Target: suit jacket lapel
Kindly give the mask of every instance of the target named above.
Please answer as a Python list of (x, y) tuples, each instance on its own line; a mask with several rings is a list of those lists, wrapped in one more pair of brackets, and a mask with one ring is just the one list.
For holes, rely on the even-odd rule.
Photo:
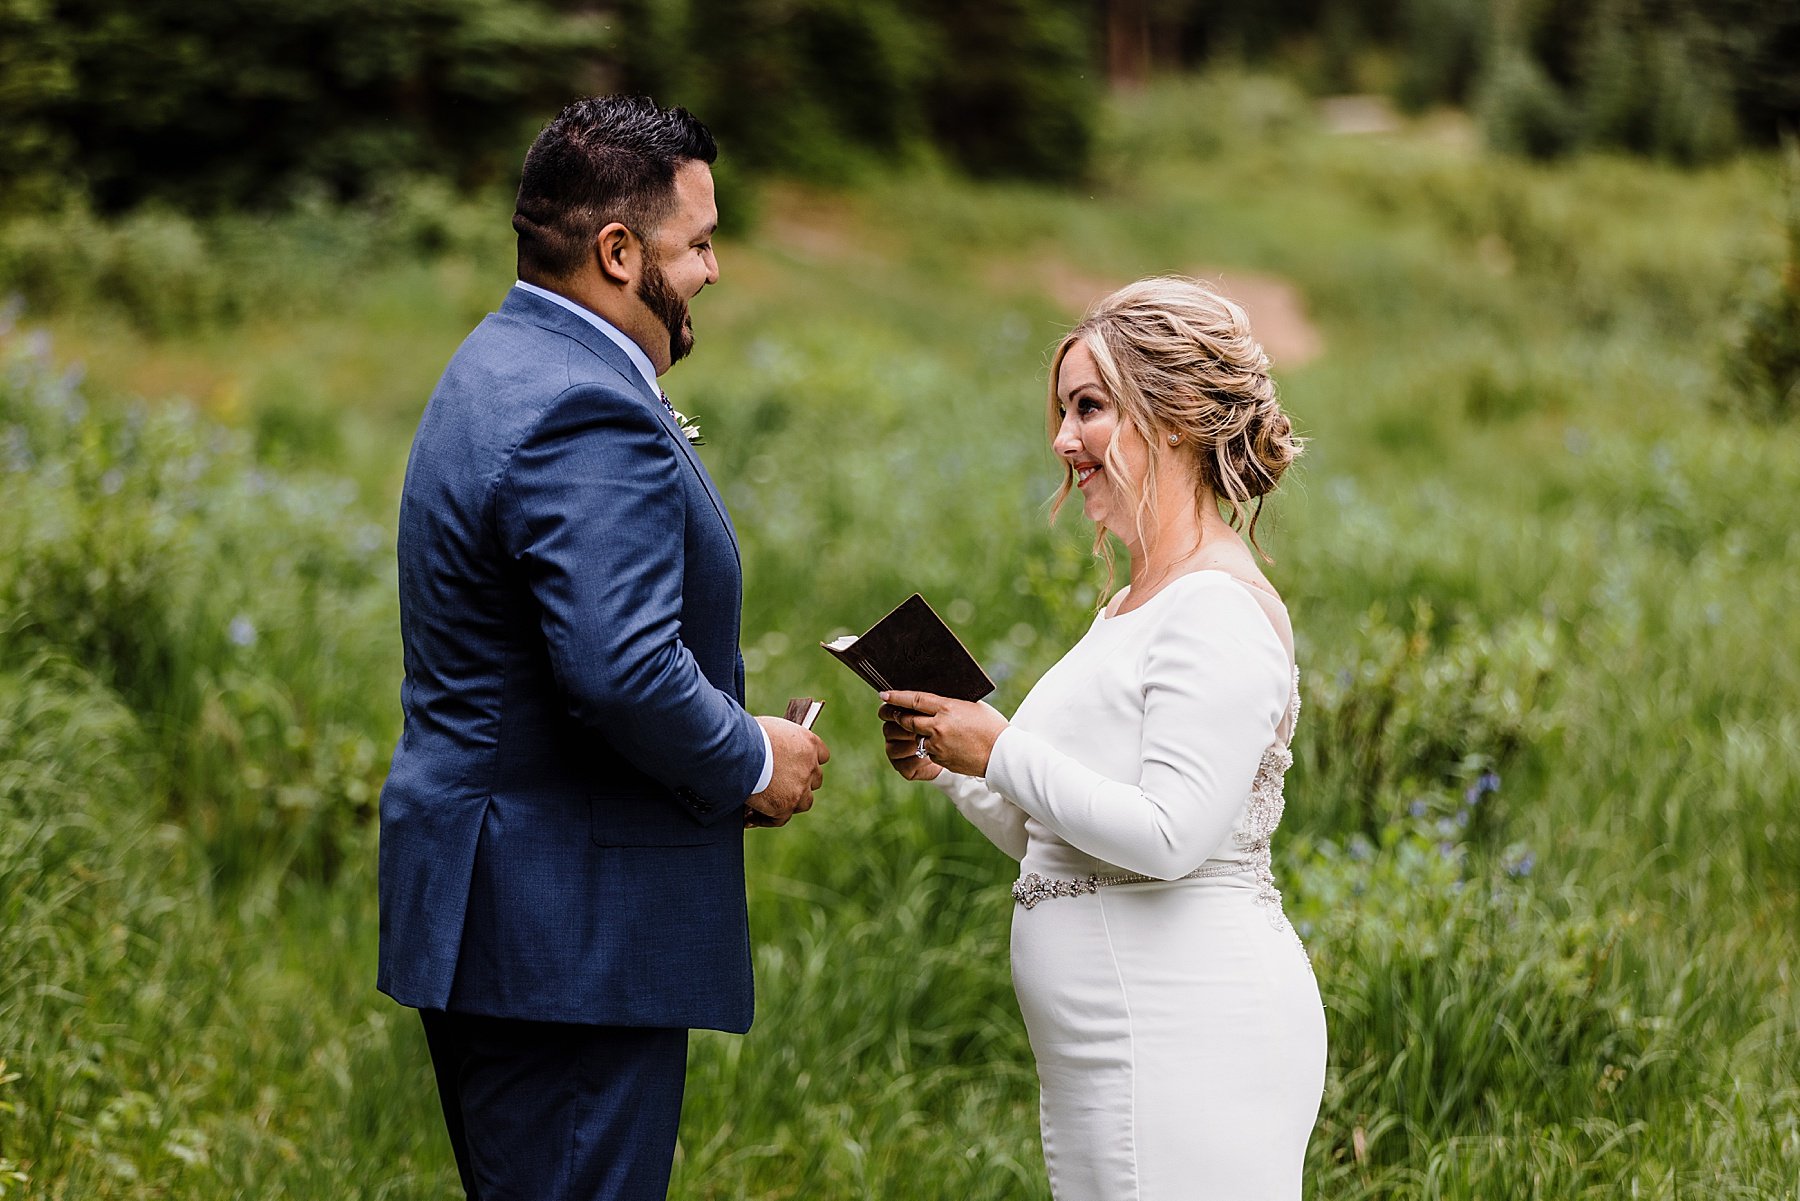
[(727, 509), (709, 474), (657, 391), (652, 390), (625, 352), (591, 324), (558, 305), (518, 288), (512, 288), (501, 307), (500, 312), (575, 339), (592, 352), (624, 380), (628, 387), (643, 399), (695, 471), (727, 531), (735, 554), (741, 559), (737, 537)]
[(740, 565), (741, 561), (736, 533), (728, 511), (709, 474), (690, 442), (659, 397), (653, 401), (652, 406), (698, 476), (726, 529), (735, 553), (739, 553)]

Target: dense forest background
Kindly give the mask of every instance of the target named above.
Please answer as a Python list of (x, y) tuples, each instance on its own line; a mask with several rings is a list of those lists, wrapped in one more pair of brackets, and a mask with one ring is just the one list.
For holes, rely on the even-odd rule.
[(193, 212), (379, 194), (406, 175), (440, 176), (466, 187), (508, 179), (528, 130), (572, 93), (628, 88), (687, 105), (716, 127), (734, 169), (840, 180), (875, 162), (940, 158), (976, 175), (1074, 180), (1090, 171), (1101, 96), (1107, 85), (1134, 86), (1154, 75), (1227, 64), (1280, 67), (1313, 93), (1385, 92), (1410, 111), (1451, 104), (1475, 110), (1494, 145), (1543, 158), (1599, 146), (1695, 164), (1775, 140), (1800, 118), (1800, 6), (1775, 0), (1278, 0), (1251, 5), (1211, 0), (703, 0), (406, 0), (11, 0), (0, 7), (0, 206), (17, 212), (85, 202), (106, 213), (153, 200)]

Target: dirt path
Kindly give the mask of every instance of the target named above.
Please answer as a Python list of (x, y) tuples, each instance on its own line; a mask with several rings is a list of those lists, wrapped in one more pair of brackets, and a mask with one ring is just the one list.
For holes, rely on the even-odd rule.
[[(837, 197), (789, 184), (769, 188), (760, 239), (794, 257), (824, 263), (881, 266), (887, 261), (879, 243)], [(1291, 370), (1316, 358), (1325, 349), (1322, 337), (1307, 315), (1303, 296), (1296, 286), (1279, 276), (1217, 265), (1188, 265), (1182, 272), (1204, 281), (1243, 306), (1276, 371)], [(1129, 281), (1086, 272), (1053, 255), (1024, 260), (1009, 257), (992, 261), (981, 269), (982, 280), (996, 293), (1017, 292), (1022, 285), (1051, 299), (1073, 323), (1095, 300)]]

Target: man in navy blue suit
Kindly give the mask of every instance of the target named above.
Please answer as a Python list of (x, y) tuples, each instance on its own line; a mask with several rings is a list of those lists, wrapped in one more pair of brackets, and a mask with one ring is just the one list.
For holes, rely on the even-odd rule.
[(379, 988), (421, 1013), (464, 1192), (477, 1201), (635, 1200), (665, 1197), (680, 1112), (688, 1028), (747, 1031), (753, 1011), (743, 872), (743, 829), (778, 824), (809, 808), (829, 751), (815, 735), (790, 722), (746, 713), (739, 636), (742, 582), (736, 535), (723, 502), (656, 382), (694, 343), (687, 302), (717, 277), (712, 135), (688, 113), (637, 97), (576, 100), (539, 133), (525, 160), (515, 214), (519, 283), (458, 349), (424, 411), (408, 463), (399, 519), (404, 728), (381, 799)]

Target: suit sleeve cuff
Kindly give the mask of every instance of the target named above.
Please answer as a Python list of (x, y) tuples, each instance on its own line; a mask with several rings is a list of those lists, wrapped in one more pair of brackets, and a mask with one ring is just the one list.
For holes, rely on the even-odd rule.
[(774, 758), (771, 740), (760, 722), (756, 722), (756, 727), (761, 737), (764, 751), (763, 765), (751, 795), (760, 793), (767, 789), (772, 779), (774, 767)]

